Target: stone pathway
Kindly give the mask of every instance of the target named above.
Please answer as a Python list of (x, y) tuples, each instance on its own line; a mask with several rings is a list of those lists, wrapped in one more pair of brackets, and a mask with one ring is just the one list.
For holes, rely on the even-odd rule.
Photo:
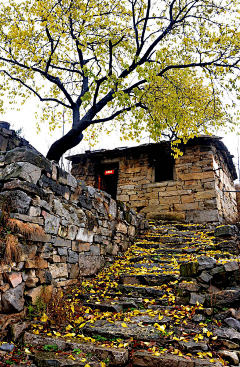
[(26, 363), (41, 366), (67, 366), (71, 365), (101, 367), (107, 366), (162, 367), (239, 366), (240, 350), (240, 310), (240, 287), (237, 227), (231, 226), (221, 226), (216, 229), (212, 226), (188, 225), (177, 223), (151, 222), (149, 231), (135, 242), (127, 252), (115, 259), (110, 258), (108, 266), (94, 278), (85, 279), (79, 286), (55, 298), (40, 314), (36, 307), (31, 312), (31, 319), (12, 326), (13, 341), (25, 330), (23, 338), (27, 352)]

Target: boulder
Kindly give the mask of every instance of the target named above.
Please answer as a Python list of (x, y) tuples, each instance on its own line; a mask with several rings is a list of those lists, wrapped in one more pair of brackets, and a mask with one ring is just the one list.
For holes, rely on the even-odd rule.
[(238, 234), (238, 228), (234, 225), (223, 225), (219, 226), (215, 229), (214, 234), (215, 237), (226, 237), (237, 236)]
[(240, 331), (240, 322), (237, 320), (231, 317), (227, 318), (224, 321), (227, 325), (237, 330), (238, 331)]
[(235, 271), (239, 271), (240, 267), (239, 269), (239, 263), (236, 261), (230, 261), (232, 262), (228, 262), (223, 265), (225, 270), (225, 271), (230, 272)]
[(219, 355), (225, 360), (231, 363), (231, 364), (236, 366), (239, 365), (239, 359), (237, 353), (233, 351), (224, 350), (220, 350), (219, 352), (218, 350)]
[(198, 267), (198, 271), (207, 269), (211, 269), (215, 266), (217, 261), (214, 258), (205, 256), (202, 256), (197, 258)]
[(192, 305), (196, 305), (197, 303), (202, 304), (204, 304), (205, 300), (205, 296), (194, 293), (191, 293), (191, 295), (189, 303)]
[(221, 308), (224, 307), (232, 307), (236, 306), (237, 307), (239, 306), (240, 296), (240, 288), (234, 288), (236, 289), (224, 290), (223, 290), (213, 295), (206, 295), (206, 303), (208, 306)]
[(3, 313), (18, 312), (22, 311), (24, 307), (24, 299), (23, 294), (25, 285), (26, 284), (22, 283), (17, 286), (17, 287), (7, 290), (2, 296), (2, 309)]

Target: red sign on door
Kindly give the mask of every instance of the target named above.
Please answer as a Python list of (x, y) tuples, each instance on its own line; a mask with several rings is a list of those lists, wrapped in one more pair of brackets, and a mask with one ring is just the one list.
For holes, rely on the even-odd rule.
[(112, 170), (106, 170), (104, 171), (104, 175), (109, 175), (114, 174), (114, 169)]

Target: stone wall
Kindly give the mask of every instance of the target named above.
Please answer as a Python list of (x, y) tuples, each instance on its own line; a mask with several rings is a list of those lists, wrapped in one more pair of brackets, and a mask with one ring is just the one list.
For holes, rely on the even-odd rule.
[(148, 226), (147, 222), (142, 215), (137, 214), (123, 203), (114, 201), (108, 194), (88, 186), (84, 182), (61, 170), (58, 165), (26, 147), (21, 147), (0, 154), (0, 200), (2, 213), (7, 212), (6, 226), (17, 234), (6, 238), (13, 244), (17, 254), (13, 252), (13, 259), (7, 263), (4, 259), (4, 252), (5, 248), (1, 247), (2, 259), (0, 270), (0, 311), (5, 312), (21, 311), (24, 305), (24, 299), (28, 298), (34, 301), (39, 297), (43, 284), (50, 290), (54, 287), (62, 287), (74, 284), (78, 281), (79, 277), (95, 274), (105, 264), (106, 260), (126, 250), (134, 237), (137, 229), (141, 230)]
[[(79, 178), (84, 178), (89, 185), (96, 185), (96, 171), (95, 166), (101, 162), (102, 164), (118, 162), (119, 166), (117, 194), (117, 199), (127, 203), (138, 212), (146, 214), (148, 218), (161, 219), (175, 219), (198, 223), (209, 222), (228, 222), (235, 221), (237, 217), (236, 194), (222, 191), (225, 190), (234, 190), (233, 181), (233, 176), (229, 169), (227, 162), (222, 151), (216, 148), (211, 139), (195, 144), (184, 146), (184, 155), (175, 160), (174, 171), (174, 180), (159, 182), (154, 182), (155, 173), (154, 162), (154, 158), (160, 154), (157, 149), (157, 144), (154, 151), (147, 150), (146, 145), (142, 150), (134, 148), (117, 153), (113, 151), (93, 155), (89, 154), (84, 157), (78, 157), (78, 162), (73, 163), (72, 173)], [(164, 161), (164, 154), (162, 158)]]

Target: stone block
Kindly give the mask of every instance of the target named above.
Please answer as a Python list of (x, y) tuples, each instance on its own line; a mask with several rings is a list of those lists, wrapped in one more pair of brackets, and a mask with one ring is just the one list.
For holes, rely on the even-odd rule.
[(69, 249), (68, 252), (68, 261), (67, 259), (68, 263), (72, 264), (77, 263), (78, 263), (78, 259), (79, 259), (78, 253)]
[(80, 275), (83, 276), (87, 276), (96, 274), (104, 265), (105, 262), (103, 257), (99, 256), (91, 256), (79, 254), (79, 263)]
[(13, 272), (8, 275), (8, 280), (12, 287), (14, 288), (18, 286), (18, 285), (22, 283), (22, 277), (21, 273), (20, 273)]
[(68, 233), (68, 229), (65, 227), (61, 225), (59, 225), (58, 232), (58, 236), (65, 238), (67, 237)]
[(232, 261), (225, 263), (223, 266), (226, 272), (240, 271), (238, 270), (240, 270), (239, 263), (236, 261)]
[(57, 250), (59, 255), (62, 256), (67, 256), (68, 250), (67, 252), (67, 248), (65, 248), (59, 247)]
[(90, 244), (90, 254), (93, 255), (100, 255), (101, 250), (100, 249), (100, 245), (96, 244), (92, 244), (91, 246)]
[(46, 212), (45, 223), (45, 231), (46, 233), (55, 234), (55, 236), (58, 232), (60, 222), (60, 218), (57, 217), (51, 214), (47, 213)]
[(22, 214), (26, 214), (29, 209), (30, 203), (31, 203), (31, 199), (25, 192), (18, 190), (11, 190), (13, 191), (1, 192), (0, 195), (0, 205), (2, 209), (6, 208), (6, 205), (11, 212), (14, 212)]
[(61, 287), (68, 287), (77, 283), (77, 279), (70, 279), (66, 280), (59, 281), (56, 283), (56, 287), (60, 288)]
[(182, 204), (184, 203), (178, 204), (173, 202), (174, 206), (174, 209), (178, 211), (193, 211), (191, 210), (196, 211), (194, 210), (198, 209), (198, 203), (196, 202), (190, 203), (186, 203)]
[(193, 203), (194, 201), (194, 195), (192, 194), (188, 195), (185, 195), (181, 196), (181, 203)]
[(128, 195), (124, 194), (126, 195), (119, 195), (117, 198), (117, 200), (125, 202), (129, 202), (130, 199)]
[(214, 180), (214, 171), (206, 171), (208, 172), (204, 172), (188, 173), (183, 173), (178, 175), (178, 178), (184, 181), (194, 180), (200, 180), (208, 178), (213, 178)]
[(229, 237), (233, 236), (234, 237), (238, 235), (238, 228), (234, 225), (223, 225), (216, 227), (216, 228), (214, 232), (214, 236), (217, 237)]
[(33, 223), (38, 224), (42, 226), (44, 223), (44, 222), (43, 218), (35, 217), (30, 216), (28, 215), (17, 213), (11, 213), (10, 216), (12, 218), (18, 219), (24, 222)]
[(90, 243), (79, 242), (77, 241), (72, 241), (72, 250), (74, 251), (81, 252), (85, 252), (90, 251)]
[(17, 286), (8, 290), (4, 293), (2, 295), (2, 312), (4, 313), (19, 312), (23, 310), (25, 301), (24, 298), (23, 294), (25, 285), (26, 284), (22, 283)]
[(78, 264), (72, 264), (71, 267), (69, 275), (70, 280), (71, 279), (76, 279), (78, 277), (79, 273), (79, 268)]
[(79, 198), (79, 205), (84, 208), (90, 210), (92, 210), (92, 199), (87, 197), (86, 195), (80, 195)]
[(206, 191), (202, 191), (198, 192), (195, 194), (194, 195), (196, 201), (203, 201), (205, 199), (211, 199), (216, 198), (217, 195), (216, 190), (204, 190)]
[(60, 184), (44, 175), (42, 175), (41, 179), (39, 182), (41, 186), (45, 189), (49, 189), (54, 193), (59, 196), (65, 197), (68, 200), (70, 196), (70, 192), (68, 188), (64, 186), (60, 185)]
[(69, 225), (68, 228), (67, 238), (71, 240), (75, 240), (78, 228), (76, 227), (78, 226), (73, 225)]
[(49, 270), (53, 279), (65, 277), (69, 276), (68, 275), (68, 271), (67, 264), (63, 263), (56, 263), (54, 264), (50, 264), (49, 266)]
[(191, 293), (191, 295), (189, 303), (192, 305), (196, 305), (197, 303), (203, 305), (205, 301), (205, 297), (204, 295), (200, 295), (195, 293)]
[(203, 271), (199, 276), (199, 277), (201, 280), (202, 281), (206, 283), (209, 283), (211, 281), (212, 277), (207, 271)]
[(197, 258), (198, 267), (198, 271), (208, 269), (213, 269), (216, 264), (216, 259), (212, 257), (202, 256)]
[(35, 277), (33, 278), (29, 278), (25, 281), (25, 285), (29, 288), (35, 288), (39, 280), (39, 278)]
[(38, 249), (36, 245), (31, 245), (29, 244), (27, 245), (19, 243), (18, 247), (19, 249), (19, 262), (23, 262), (27, 260), (31, 260), (34, 259)]
[(19, 148), (16, 148), (11, 150), (6, 153), (5, 159), (5, 163), (8, 164), (15, 162), (27, 162), (33, 164), (33, 165), (38, 167), (49, 173), (51, 173), (51, 162), (35, 150), (27, 148), (28, 147), (23, 147)]
[(124, 223), (120, 222), (118, 222), (116, 226), (116, 231), (121, 233), (126, 234), (128, 233), (128, 228)]
[(27, 297), (30, 298), (32, 304), (35, 305), (38, 301), (39, 298), (44, 296), (44, 300), (47, 302), (51, 299), (53, 290), (53, 286), (51, 285), (49, 285), (43, 288), (43, 286), (39, 286), (28, 291), (26, 294)]
[(55, 255), (55, 253), (52, 257), (54, 263), (59, 263), (60, 261), (60, 256), (59, 255)]
[(67, 185), (74, 189), (77, 187), (77, 180), (74, 176), (69, 173), (67, 175)]
[(67, 239), (59, 238), (61, 237), (57, 237), (53, 239), (53, 246), (56, 247), (66, 247), (70, 248), (71, 246), (71, 241)]
[(217, 222), (219, 222), (219, 213), (217, 209), (213, 209), (215, 210), (196, 210), (190, 211), (190, 210), (186, 212), (186, 221), (192, 222), (195, 223)]
[(41, 168), (38, 167), (30, 163), (26, 162), (18, 162), (10, 164), (6, 167), (5, 167), (1, 175), (2, 180), (11, 180), (9, 179), (17, 178), (35, 184), (37, 183), (41, 176)]
[(76, 240), (80, 240), (79, 241), (92, 243), (93, 242), (93, 238), (94, 234), (92, 231), (88, 231), (88, 230), (84, 228), (80, 228), (78, 231), (76, 238)]
[(110, 220), (112, 220), (116, 218), (117, 214), (117, 204), (115, 200), (111, 199), (110, 198), (110, 202), (108, 212)]
[(36, 275), (39, 279), (41, 284), (50, 283), (51, 283), (52, 278), (51, 274), (47, 269), (45, 270), (37, 269), (36, 271)]
[(30, 206), (28, 213), (29, 216), (32, 217), (37, 217), (41, 215), (41, 208), (39, 207), (34, 206)]
[(13, 180), (4, 183), (4, 190), (11, 190), (18, 189), (26, 192), (27, 193), (38, 195), (39, 197), (47, 199), (46, 198), (49, 196), (41, 188), (36, 185), (35, 184), (24, 181), (21, 181), (17, 179), (13, 179)]
[(187, 262), (189, 263), (184, 263), (180, 264), (180, 276), (183, 277), (190, 277), (194, 275), (196, 275), (198, 267), (198, 263), (196, 262)]

